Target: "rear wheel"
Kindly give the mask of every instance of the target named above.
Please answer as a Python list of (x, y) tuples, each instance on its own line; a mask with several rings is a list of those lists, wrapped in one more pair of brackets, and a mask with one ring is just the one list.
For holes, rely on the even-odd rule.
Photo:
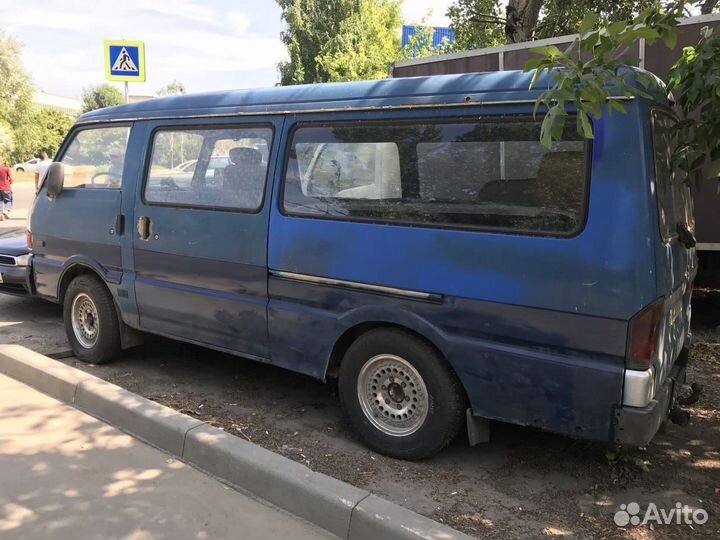
[(412, 460), (430, 457), (446, 447), (461, 430), (466, 404), (465, 394), (459, 381), (446, 362), (435, 349), (419, 338), (401, 330), (388, 328), (370, 331), (359, 338), (351, 345), (341, 364), (339, 386), (341, 402), (349, 419), (365, 443), (378, 452), (393, 457)]
[(95, 276), (85, 274), (77, 277), (70, 283), (64, 296), (63, 311), (64, 321), (67, 337), (77, 358), (85, 362), (97, 364), (109, 362), (115, 358), (121, 350), (120, 341), (119, 323), (112, 296), (110, 292), (102, 281)]

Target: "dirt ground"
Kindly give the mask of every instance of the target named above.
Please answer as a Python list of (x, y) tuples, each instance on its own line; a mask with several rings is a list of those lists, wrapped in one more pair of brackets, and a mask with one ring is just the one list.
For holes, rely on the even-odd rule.
[[(273, 367), (158, 338), (151, 338), (146, 345), (125, 353), (121, 359), (107, 366), (87, 366), (70, 357), (60, 360), (154, 400), (204, 420), (319, 471), (368, 490), (481, 539), (511, 539), (556, 537), (586, 539), (720, 539), (720, 296), (720, 291), (698, 291), (694, 304), (694, 345), (688, 381), (705, 385), (699, 403), (686, 409), (693, 415), (689, 426), (668, 425), (645, 450), (615, 450), (610, 446), (574, 440), (528, 428), (494, 423), (490, 442), (470, 449), (463, 437), (436, 458), (421, 462), (406, 462), (383, 457), (368, 450), (354, 437), (340, 412), (335, 385), (323, 383)], [(44, 353), (61, 353), (69, 349), (63, 333), (59, 307), (37, 300), (0, 297), (0, 343), (19, 343)], [(703, 525), (616, 526), (612, 519), (620, 504), (639, 503), (643, 509), (650, 502), (670, 511), (677, 502), (708, 511), (709, 520)]]

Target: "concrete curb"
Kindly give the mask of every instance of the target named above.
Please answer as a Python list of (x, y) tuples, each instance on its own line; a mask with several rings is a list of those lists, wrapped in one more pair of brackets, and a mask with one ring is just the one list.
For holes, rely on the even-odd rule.
[(379, 538), (386, 540), (472, 540), (468, 536), (365, 491), (325, 475), (314, 472), (307, 467), (200, 421), (125, 390), (94, 376), (17, 345), (0, 345), (0, 372), (97, 417), (143, 440), (224, 481), (310, 522), (343, 539), (356, 540)]

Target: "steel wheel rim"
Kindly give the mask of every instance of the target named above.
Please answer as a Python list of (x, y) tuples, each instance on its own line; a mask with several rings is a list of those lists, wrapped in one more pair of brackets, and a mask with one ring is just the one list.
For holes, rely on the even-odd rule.
[(370, 358), (363, 366), (358, 377), (357, 386), (358, 399), (363, 413), (373, 426), (385, 434), (398, 437), (408, 436), (418, 431), (423, 425), (429, 411), (429, 397), (425, 383), (418, 371), (407, 361), (399, 356), (388, 354), (381, 354)]
[(86, 293), (80, 293), (74, 298), (71, 310), (71, 322), (73, 331), (76, 338), (82, 347), (89, 349), (93, 347), (96, 343), (99, 335), (100, 323), (96, 306), (92, 299)]

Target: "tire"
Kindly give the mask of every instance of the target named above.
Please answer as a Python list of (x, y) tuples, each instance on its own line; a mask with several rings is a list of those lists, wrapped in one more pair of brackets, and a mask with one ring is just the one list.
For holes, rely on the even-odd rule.
[(341, 363), (339, 381), (340, 400), (345, 413), (362, 440), (371, 448), (379, 453), (400, 459), (417, 460), (430, 457), (441, 451), (458, 435), (464, 422), (467, 400), (463, 387), (450, 367), (435, 349), (419, 338), (400, 329), (387, 328), (370, 331), (362, 335), (350, 346)]
[(16, 172), (24, 172), (24, 168), (22, 167), (18, 167), (16, 170)]
[(73, 279), (65, 292), (63, 306), (63, 319), (68, 340), (76, 357), (85, 363), (100, 364), (109, 362), (117, 357), (121, 350), (119, 323), (112, 295), (103, 282), (97, 276), (85, 274)]

